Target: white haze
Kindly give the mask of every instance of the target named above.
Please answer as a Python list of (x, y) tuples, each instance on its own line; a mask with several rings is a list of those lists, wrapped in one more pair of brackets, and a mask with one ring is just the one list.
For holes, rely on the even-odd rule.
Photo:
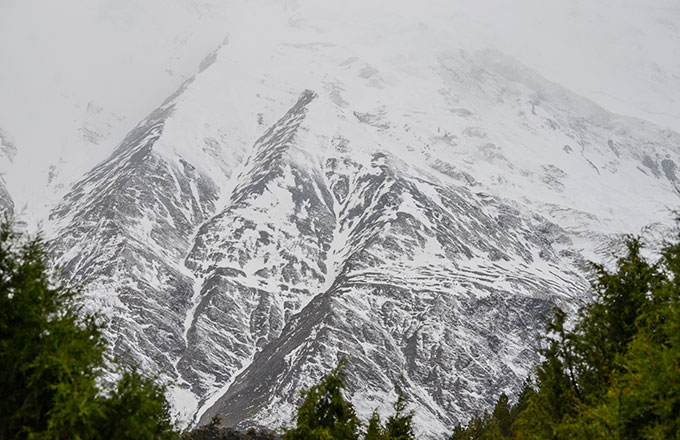
[[(317, 41), (365, 48), (375, 59), (383, 51), (398, 54), (401, 46), (409, 46), (408, 56), (414, 56), (418, 47), (472, 50), (490, 48), (502, 51), (557, 82), (615, 112), (636, 116), (680, 132), (680, 4), (675, 0), (439, 0), (418, 1), (351, 0), (337, 1), (303, 0), (223, 0), (0, 0), (0, 128), (12, 137), (19, 151), (13, 163), (3, 163), (1, 169), (19, 211), (30, 222), (39, 222), (75, 180), (109, 154), (124, 134), (197, 70), (200, 61), (228, 38), (274, 41), (283, 28), (302, 28)], [(84, 141), (80, 133), (84, 123), (101, 127), (104, 136), (95, 143)]]

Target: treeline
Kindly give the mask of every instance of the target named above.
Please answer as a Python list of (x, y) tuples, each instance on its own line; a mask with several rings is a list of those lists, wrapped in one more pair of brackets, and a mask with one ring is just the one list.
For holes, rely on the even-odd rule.
[(557, 308), (547, 328), (545, 348), (541, 352), (545, 360), (536, 368), (534, 381), (528, 381), (514, 405), (509, 405), (507, 396), (501, 396), (492, 412), (476, 416), (468, 424), (456, 426), (450, 440), (548, 439), (680, 439), (680, 239), (664, 247), (656, 261), (650, 261), (641, 255), (642, 245), (639, 238), (627, 238), (625, 255), (618, 259), (615, 270), (610, 272), (600, 265), (594, 265), (596, 280), (593, 285), (595, 300), (581, 309), (572, 326), (567, 325), (567, 315)]

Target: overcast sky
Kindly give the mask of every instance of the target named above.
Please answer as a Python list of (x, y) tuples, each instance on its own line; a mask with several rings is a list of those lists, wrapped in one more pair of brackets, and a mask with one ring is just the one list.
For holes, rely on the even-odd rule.
[[(95, 104), (113, 120), (113, 138), (120, 137), (172, 92), (184, 79), (194, 73), (200, 60), (222, 43), (226, 35), (240, 33), (241, 38), (248, 38), (248, 32), (267, 32), (267, 27), (249, 26), (266, 15), (319, 30), (319, 39), (334, 39), (338, 45), (351, 38), (380, 38), (407, 26), (419, 26), (435, 46), (468, 49), (495, 48), (538, 70), (541, 74), (617, 112), (638, 116), (680, 131), (680, 3), (676, 0), (437, 0), (419, 1), (351, 0), (335, 1), (305, 0), (0, 0), (0, 127), (12, 135), (18, 147), (34, 155), (41, 152), (67, 151), (89, 102)], [(119, 139), (111, 139), (103, 149), (111, 149)]]

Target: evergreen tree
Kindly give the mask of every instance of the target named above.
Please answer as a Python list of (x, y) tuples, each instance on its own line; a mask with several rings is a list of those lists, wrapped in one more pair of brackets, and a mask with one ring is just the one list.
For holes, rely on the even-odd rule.
[[(541, 352), (545, 360), (537, 367), (535, 388), (527, 383), (519, 397), (518, 402), (508, 410), (506, 400), (501, 396), (493, 413), (473, 418), (466, 427), (458, 426), (454, 429), (452, 440), (505, 438), (524, 439), (663, 439), (680, 438), (680, 234), (675, 242), (664, 247), (657, 262), (651, 263), (642, 257), (640, 239), (628, 237), (626, 244), (626, 254), (617, 260), (615, 270), (611, 273), (601, 266), (594, 266), (597, 278), (594, 284), (595, 300), (580, 310), (572, 329), (567, 329), (565, 314), (558, 309), (548, 327), (548, 347)], [(510, 433), (506, 430), (508, 413), (511, 421)]]
[(635, 312), (634, 331), (626, 350), (614, 359), (618, 368), (614, 369), (605, 394), (583, 409), (579, 417), (565, 423), (565, 437), (578, 438), (659, 439), (680, 438), (680, 241), (666, 247), (658, 264), (659, 274), (649, 291), (645, 292), (645, 299), (638, 302), (642, 305)]
[(488, 440), (492, 434), (492, 428), (490, 425), (490, 415), (485, 411), (481, 416), (477, 415), (472, 417), (466, 426), (460, 424), (455, 426), (452, 435), (448, 440)]
[(560, 310), (556, 308), (554, 319), (548, 324), (548, 330), (555, 336), (547, 338), (549, 343), (548, 348), (540, 351), (545, 360), (536, 370), (536, 391), (526, 403), (526, 409), (518, 415), (514, 425), (521, 439), (555, 439), (561, 422), (567, 416), (572, 416), (576, 414), (579, 400), (579, 389), (574, 373), (575, 356), (572, 351), (571, 334), (566, 333), (565, 326), (566, 315)]
[(394, 405), (394, 414), (388, 418), (385, 428), (387, 437), (391, 440), (410, 440), (415, 439), (412, 424), (412, 420), (414, 416), (414, 412), (408, 410), (408, 399), (399, 384), (396, 384), (395, 386), (398, 397)]
[(369, 420), (364, 440), (387, 440), (385, 431), (378, 413), (376, 410), (374, 410)]
[(499, 438), (509, 438), (512, 433), (511, 428), (513, 421), (511, 413), (511, 406), (508, 397), (505, 393), (502, 393), (498, 400), (491, 417), (497, 427), (498, 434)]
[(345, 360), (341, 360), (335, 369), (318, 383), (303, 393), (304, 400), (297, 414), (296, 429), (288, 430), (284, 435), (284, 440), (356, 440), (359, 436), (360, 422), (351, 403), (345, 400), (342, 394), (346, 384), (346, 376), (344, 369), (347, 363)]
[(528, 382), (524, 388), (520, 397), (520, 401), (515, 405), (510, 405), (508, 396), (502, 393), (498, 400), (492, 413), (485, 412), (480, 416), (473, 417), (466, 426), (460, 425), (455, 426), (452, 434), (448, 440), (501, 440), (514, 438), (514, 423), (516, 418), (519, 413), (518, 408), (525, 406), (524, 402), (529, 394), (532, 390)]
[(165, 397), (165, 387), (159, 384), (156, 378), (143, 375), (134, 368), (127, 368), (122, 371), (122, 377), (117, 383), (115, 388), (106, 402), (104, 417), (100, 425), (101, 438), (105, 438), (124, 440), (147, 439), (173, 439), (177, 437), (169, 416), (170, 407)]
[[(519, 394), (516, 404), (511, 406), (511, 418), (514, 424), (518, 417), (522, 412), (526, 410), (530, 401), (536, 393), (532, 383), (531, 378), (527, 378), (524, 383), (522, 388)], [(511, 427), (511, 429), (514, 433), (514, 427)]]
[(105, 356), (106, 345), (96, 316), (85, 312), (78, 304), (78, 291), (70, 288), (50, 274), (43, 242), (40, 237), (26, 238), (15, 232), (11, 224), (3, 222), (0, 226), (0, 378), (0, 439), (110, 439), (112, 432), (117, 434), (114, 438), (132, 438), (145, 439), (166, 438), (174, 435), (162, 387), (153, 380), (145, 378), (134, 371), (123, 372), (123, 380), (110, 390), (100, 386), (107, 364)]
[(643, 247), (640, 238), (628, 236), (625, 241), (626, 253), (617, 260), (615, 272), (609, 272), (601, 265), (593, 264), (596, 279), (593, 285), (596, 299), (581, 310), (572, 336), (579, 359), (576, 374), (579, 380), (582, 393), (591, 399), (596, 399), (605, 392), (610, 382), (612, 372), (620, 368), (616, 358), (624, 353), (638, 330), (638, 319), (649, 300), (648, 293), (656, 290), (665, 277), (657, 264), (651, 264), (640, 254)]

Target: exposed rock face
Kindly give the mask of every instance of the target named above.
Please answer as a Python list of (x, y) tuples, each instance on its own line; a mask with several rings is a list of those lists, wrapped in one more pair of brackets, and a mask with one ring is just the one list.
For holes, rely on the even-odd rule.
[[(413, 399), (419, 409), (418, 421), (436, 433), (442, 433), (461, 416), (492, 404), (490, 396), (513, 389), (536, 360), (534, 351), (541, 320), (551, 306), (551, 300), (565, 302), (585, 286), (569, 259), (559, 255), (553, 244), (569, 242), (566, 236), (539, 217), (527, 218), (493, 198), (480, 197), (461, 187), (442, 187), (402, 171), (407, 165), (391, 162), (391, 157), (379, 154), (362, 180), (363, 166), (347, 178), (354, 183), (343, 203), (333, 198), (336, 237), (329, 251), (336, 266), (324, 290), (286, 325), (278, 339), (256, 354), (250, 366), (203, 417), (204, 423), (217, 413), (228, 424), (256, 422), (265, 426), (280, 423), (298, 402), (295, 392), (301, 384), (310, 385), (318, 370), (327, 371), (339, 357), (351, 360), (350, 392), (359, 398), (363, 411), (370, 411), (370, 405), (387, 406), (395, 382), (403, 375)], [(477, 394), (481, 384), (488, 393)]]
[[(514, 393), (537, 360), (535, 350), (544, 316), (555, 303), (572, 311), (587, 290), (582, 261), (602, 239), (631, 225), (620, 220), (630, 213), (643, 224), (659, 206), (674, 200), (680, 136), (639, 121), (613, 115), (496, 53), (450, 53), (433, 56), (420, 101), (402, 102), (393, 94), (412, 79), (407, 68), (383, 72), (341, 51), (322, 54), (285, 44), (270, 58), (248, 52), (238, 70), (230, 62), (241, 52), (232, 42), (211, 56), (211, 63), (133, 130), (108, 160), (95, 167), (50, 215), (55, 226), (54, 255), (74, 280), (88, 282), (90, 303), (111, 317), (110, 337), (116, 350), (180, 383), (172, 392), (180, 416), (203, 423), (219, 414), (227, 425), (276, 427), (290, 422), (301, 388), (311, 385), (343, 356), (351, 361), (349, 391), (361, 415), (392, 405), (394, 383), (401, 375), (416, 410), (418, 431), (425, 437), (443, 436), (451, 425), (490, 405), (500, 392)], [(307, 65), (331, 66), (320, 78)]]

